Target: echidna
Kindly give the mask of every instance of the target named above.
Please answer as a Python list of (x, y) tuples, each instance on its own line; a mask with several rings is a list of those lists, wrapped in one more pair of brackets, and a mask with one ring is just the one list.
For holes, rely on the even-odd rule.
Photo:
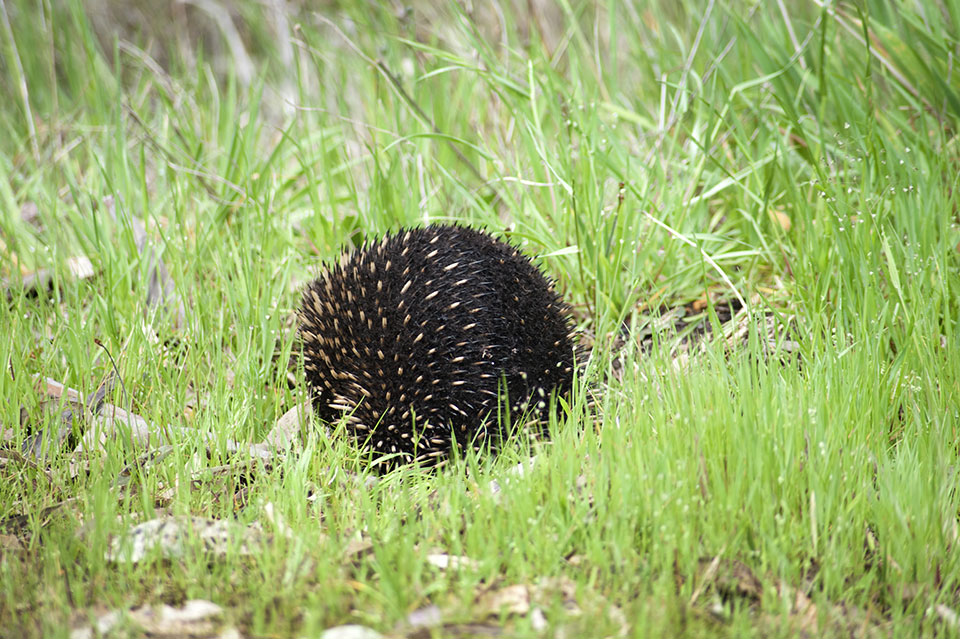
[(496, 448), (510, 435), (518, 415), (544, 411), (552, 393), (566, 394), (572, 386), (574, 358), (569, 309), (540, 270), (514, 247), (482, 231), (465, 227), (439, 225), (400, 231), (343, 254), (338, 264), (328, 268), (305, 289), (299, 314), (299, 333), (302, 338), (306, 378), (312, 390), (314, 407), (319, 418), (332, 422), (344, 415), (347, 430), (389, 466), (417, 459), (428, 463), (444, 457), (454, 445)]

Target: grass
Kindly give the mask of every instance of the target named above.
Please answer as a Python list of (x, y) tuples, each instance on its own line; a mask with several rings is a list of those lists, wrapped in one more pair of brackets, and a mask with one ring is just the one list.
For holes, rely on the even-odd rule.
[[(796, 636), (949, 636), (958, 633), (960, 437), (960, 224), (957, 195), (960, 83), (953, 65), (960, 36), (960, 8), (947, 1), (829, 3), (593, 2), (542, 7), (534, 20), (516, 2), (471, 10), (427, 2), (406, 10), (350, 2), (325, 4), (318, 14), (301, 5), (36, 2), (0, 2), (0, 257), (8, 302), (1, 305), (0, 449), (0, 636), (67, 636), (108, 611), (205, 598), (223, 607), (223, 623), (250, 637), (317, 636), (324, 628), (355, 622), (395, 636)], [(518, 444), (496, 459), (466, 458), (436, 475), (404, 469), (372, 483), (349, 444), (312, 427), (294, 452), (263, 465), (229, 442), (260, 442), (280, 416), (303, 399), (302, 373), (287, 381), (299, 287), (342, 248), (403, 225), (453, 221), (488, 227), (535, 254), (575, 309), (580, 341), (593, 349), (568, 414), (522, 477), (512, 468), (531, 452)], [(112, 542), (137, 522), (184, 514), (256, 526), (270, 540), (247, 555), (235, 544), (212, 558), (194, 538), (176, 559), (154, 554), (135, 564), (105, 560)], [(141, 415), (154, 429), (148, 446), (123, 429), (86, 453), (56, 442), (65, 405), (36, 390), (37, 376), (54, 380)], [(148, 291), (159, 258), (169, 272), (167, 303), (154, 303)], [(657, 319), (682, 308), (681, 333), (696, 335), (694, 316), (711, 329), (687, 342)], [(510, 585), (524, 587), (538, 613), (495, 599)], [(437, 605), (441, 622), (412, 630), (407, 615)], [(429, 553), (469, 557), (467, 565), (443, 571), (429, 562)], [(70, 432), (80, 437), (99, 424), (75, 406)], [(73, 277), (67, 258), (88, 257), (93, 277)], [(46, 268), (50, 285), (33, 290), (20, 283)], [(38, 434), (46, 444), (40, 456), (23, 446)], [(109, 636), (146, 632), (133, 622)], [(726, 309), (747, 306), (725, 326)]]

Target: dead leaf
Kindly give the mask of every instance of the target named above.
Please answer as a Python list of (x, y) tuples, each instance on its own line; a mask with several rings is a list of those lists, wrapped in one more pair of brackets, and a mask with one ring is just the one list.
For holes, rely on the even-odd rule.
[[(809, 597), (801, 590), (801, 589), (797, 588), (793, 589), (793, 601), (791, 609), (791, 618), (795, 623), (797, 628), (804, 632), (808, 632), (815, 635), (818, 634), (818, 617), (817, 608)], [(791, 589), (785, 584), (781, 583), (778, 589), (781, 593), (785, 592), (789, 594)]]
[(499, 625), (491, 623), (450, 623), (435, 627), (414, 629), (405, 635), (406, 639), (433, 639), (438, 636), (447, 639), (477, 639), (481, 637), (508, 637), (512, 639), (516, 636), (509, 634)]
[(245, 526), (231, 521), (182, 516), (172, 516), (151, 520), (131, 527), (126, 532), (112, 539), (105, 557), (107, 561), (118, 563), (137, 563), (154, 554), (169, 559), (179, 559), (183, 557), (191, 540), (199, 540), (205, 552), (213, 558), (223, 557), (229, 552), (245, 555), (252, 554), (266, 539), (257, 526)]
[(483, 616), (493, 616), (502, 614), (525, 615), (530, 611), (530, 586), (521, 584), (514, 584), (482, 595), (477, 603), (477, 607)]
[(104, 402), (94, 419), (92, 426), (84, 433), (78, 450), (90, 451), (102, 446), (109, 441), (116, 441), (149, 447), (153, 438), (153, 443), (157, 443), (160, 438), (159, 431), (149, 422), (142, 417), (136, 414), (111, 404)]
[(99, 616), (94, 626), (86, 626), (73, 630), (70, 635), (71, 639), (84, 639), (108, 635), (113, 630), (120, 627), (125, 623), (135, 627), (152, 639), (240, 639), (242, 635), (234, 627), (222, 625), (223, 609), (218, 605), (206, 600), (187, 600), (181, 608), (175, 608), (164, 604), (157, 606), (148, 605), (126, 611), (111, 611)]
[(68, 258), (65, 263), (68, 271), (72, 277), (78, 280), (87, 279), (93, 277), (95, 271), (91, 261), (85, 256), (81, 255)]
[[(94, 396), (89, 399), (86, 408), (92, 413), (91, 424), (87, 426), (75, 452), (90, 451), (103, 446), (112, 439), (121, 438), (121, 442), (146, 447), (153, 445), (160, 446), (167, 441), (167, 434), (174, 434), (182, 438), (199, 437), (210, 443), (218, 441), (218, 437), (212, 433), (201, 433), (191, 428), (178, 428), (169, 426), (158, 428), (137, 414), (103, 401), (105, 382)], [(83, 394), (54, 380), (34, 375), (37, 392), (56, 398), (66, 396), (81, 412), (85, 406)], [(228, 440), (225, 443), (226, 452), (233, 454), (245, 452), (252, 458), (270, 462), (274, 455), (273, 451), (260, 444), (246, 444)]]
[(951, 627), (955, 631), (960, 630), (960, 615), (954, 610), (943, 604), (936, 604), (933, 608), (934, 613), (947, 625)]
[(288, 450), (299, 441), (299, 437), (304, 428), (309, 425), (312, 415), (312, 401), (306, 400), (296, 405), (281, 416), (273, 428), (266, 436), (259, 446), (263, 448), (271, 449), (277, 452)]
[(23, 546), (20, 541), (19, 538), (14, 535), (4, 534), (0, 534), (0, 550), (9, 551), (16, 551), (23, 550)]
[[(83, 420), (76, 418), (84, 412), (83, 396), (78, 391), (66, 387), (57, 381), (36, 374), (32, 376), (35, 391), (43, 397), (59, 400), (54, 402), (41, 399), (40, 404), (45, 415), (39, 420), (49, 425), (45, 428), (36, 429), (33, 434), (21, 443), (21, 449), (24, 454), (40, 460), (75, 446)], [(56, 429), (51, 435), (47, 433)]]
[(739, 560), (731, 559), (722, 561), (715, 580), (715, 584), (719, 592), (725, 596), (748, 599), (752, 602), (759, 602), (763, 588), (762, 583), (748, 566)]
[(442, 570), (457, 570), (465, 568), (477, 570), (478, 564), (475, 560), (465, 556), (457, 556), (439, 553), (437, 554), (429, 554), (425, 557), (428, 563)]
[[(19, 287), (31, 292), (39, 292), (48, 288), (54, 279), (56, 270), (51, 268), (42, 268), (32, 272), (23, 273), (19, 279), (11, 278), (3, 278), (0, 282), (0, 287), (7, 291), (7, 298), (11, 299), (15, 289)], [(80, 255), (67, 258), (64, 263), (69, 278), (75, 280), (82, 280), (94, 276), (94, 268), (90, 260), (85, 256)]]
[(756, 614), (756, 621), (760, 634), (765, 634), (764, 629), (782, 632), (785, 624), (796, 636), (807, 637), (821, 636), (880, 637), (889, 636), (883, 619), (871, 617), (870, 612), (843, 603), (835, 605), (825, 601), (816, 606), (807, 590), (771, 578), (779, 599), (788, 604), (786, 614), (766, 612), (759, 607), (763, 593), (763, 583), (746, 564), (735, 559), (722, 559), (719, 555), (711, 559), (705, 558), (700, 560), (698, 572), (699, 583), (690, 603), (695, 603), (703, 592), (711, 590), (716, 594), (708, 601), (693, 610), (701, 615), (704, 608), (715, 619), (730, 621), (730, 607), (723, 604), (732, 599), (744, 601)]
[(120, 611), (111, 611), (99, 616), (93, 626), (85, 625), (71, 630), (70, 635), (70, 639), (93, 639), (106, 636), (120, 624), (124, 620)]
[[(525, 462), (521, 462), (507, 470), (503, 482), (504, 486), (508, 486), (512, 478), (520, 478), (532, 471), (537, 462), (537, 456), (533, 455)], [(491, 480), (488, 485), (491, 494), (494, 498), (499, 500), (501, 493), (503, 489), (497, 480)]]
[(323, 631), (320, 636), (320, 639), (379, 639), (384, 638), (382, 634), (368, 627), (354, 624), (346, 625), (329, 628)]
[(578, 554), (573, 554), (566, 558), (567, 563), (574, 567), (578, 567), (582, 565), (586, 560), (585, 556)]
[(343, 552), (343, 558), (342, 562), (345, 564), (354, 562), (371, 553), (373, 548), (373, 544), (371, 540), (363, 535), (359, 530), (351, 538)]
[(432, 628), (440, 625), (443, 620), (443, 614), (439, 607), (431, 603), (430, 605), (420, 608), (408, 614), (406, 619), (406, 623), (411, 629), (426, 628)]
[(542, 632), (547, 629), (548, 625), (545, 615), (540, 608), (533, 608), (529, 616), (531, 625), (534, 631), (538, 632)]
[(790, 231), (792, 224), (791, 218), (785, 212), (770, 208), (768, 212), (770, 219), (780, 227), (784, 231)]
[(578, 617), (582, 615), (584, 607), (590, 610), (605, 610), (610, 621), (618, 628), (617, 636), (626, 636), (630, 629), (625, 616), (619, 607), (612, 605), (602, 596), (586, 586), (578, 587), (576, 583), (565, 576), (540, 579), (535, 585), (525, 584), (515, 584), (488, 591), (480, 595), (476, 602), (476, 610), (485, 617), (514, 616), (530, 616), (530, 623), (546, 628), (547, 620), (543, 611), (551, 609), (555, 603), (559, 599), (567, 616)]
[(36, 226), (38, 226), (37, 220), (39, 216), (39, 207), (34, 201), (27, 201), (22, 204), (20, 211), (21, 220), (26, 223)]
[(272, 502), (267, 502), (264, 506), (264, 518), (273, 526), (277, 533), (289, 539), (293, 539), (295, 536), (294, 530), (286, 523), (285, 519), (282, 515), (276, 508)]
[(35, 374), (33, 377), (35, 382), (35, 389), (40, 393), (53, 398), (59, 398), (65, 395), (70, 402), (78, 404), (83, 404), (83, 397), (80, 392), (52, 379)]
[(164, 604), (158, 607), (146, 606), (131, 610), (129, 614), (132, 620), (142, 627), (145, 632), (153, 637), (191, 637), (202, 638), (223, 637), (222, 633), (218, 632), (223, 612), (221, 607), (209, 601), (203, 600), (189, 600), (179, 609)]

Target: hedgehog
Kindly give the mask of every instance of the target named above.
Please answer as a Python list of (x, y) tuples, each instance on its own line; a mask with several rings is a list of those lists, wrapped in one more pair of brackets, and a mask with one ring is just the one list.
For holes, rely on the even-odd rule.
[[(543, 417), (554, 395), (567, 395), (573, 384), (575, 352), (570, 308), (555, 291), (552, 282), (517, 248), (482, 231), (459, 225), (436, 225), (402, 230), (343, 253), (338, 263), (327, 267), (304, 290), (298, 313), (298, 331), (302, 346), (304, 369), (316, 415), (328, 423), (343, 418), (346, 432), (375, 458), (375, 465), (384, 470), (415, 461), (430, 466), (447, 459), (454, 447), (496, 450), (515, 433), (521, 417)], [(539, 434), (547, 435), (546, 420), (540, 419)]]

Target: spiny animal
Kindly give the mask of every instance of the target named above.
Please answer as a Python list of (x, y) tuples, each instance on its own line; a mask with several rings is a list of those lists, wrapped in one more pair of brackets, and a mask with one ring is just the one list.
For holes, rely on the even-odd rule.
[[(317, 416), (329, 422), (344, 416), (347, 431), (377, 456), (383, 469), (415, 460), (429, 464), (445, 457), (453, 446), (497, 447), (510, 436), (517, 418), (525, 412), (542, 414), (554, 392), (565, 395), (573, 384), (574, 356), (569, 309), (540, 270), (513, 246), (476, 229), (438, 225), (399, 231), (346, 253), (305, 288), (298, 315), (306, 375)], [(511, 419), (506, 419), (502, 406), (509, 406)]]

